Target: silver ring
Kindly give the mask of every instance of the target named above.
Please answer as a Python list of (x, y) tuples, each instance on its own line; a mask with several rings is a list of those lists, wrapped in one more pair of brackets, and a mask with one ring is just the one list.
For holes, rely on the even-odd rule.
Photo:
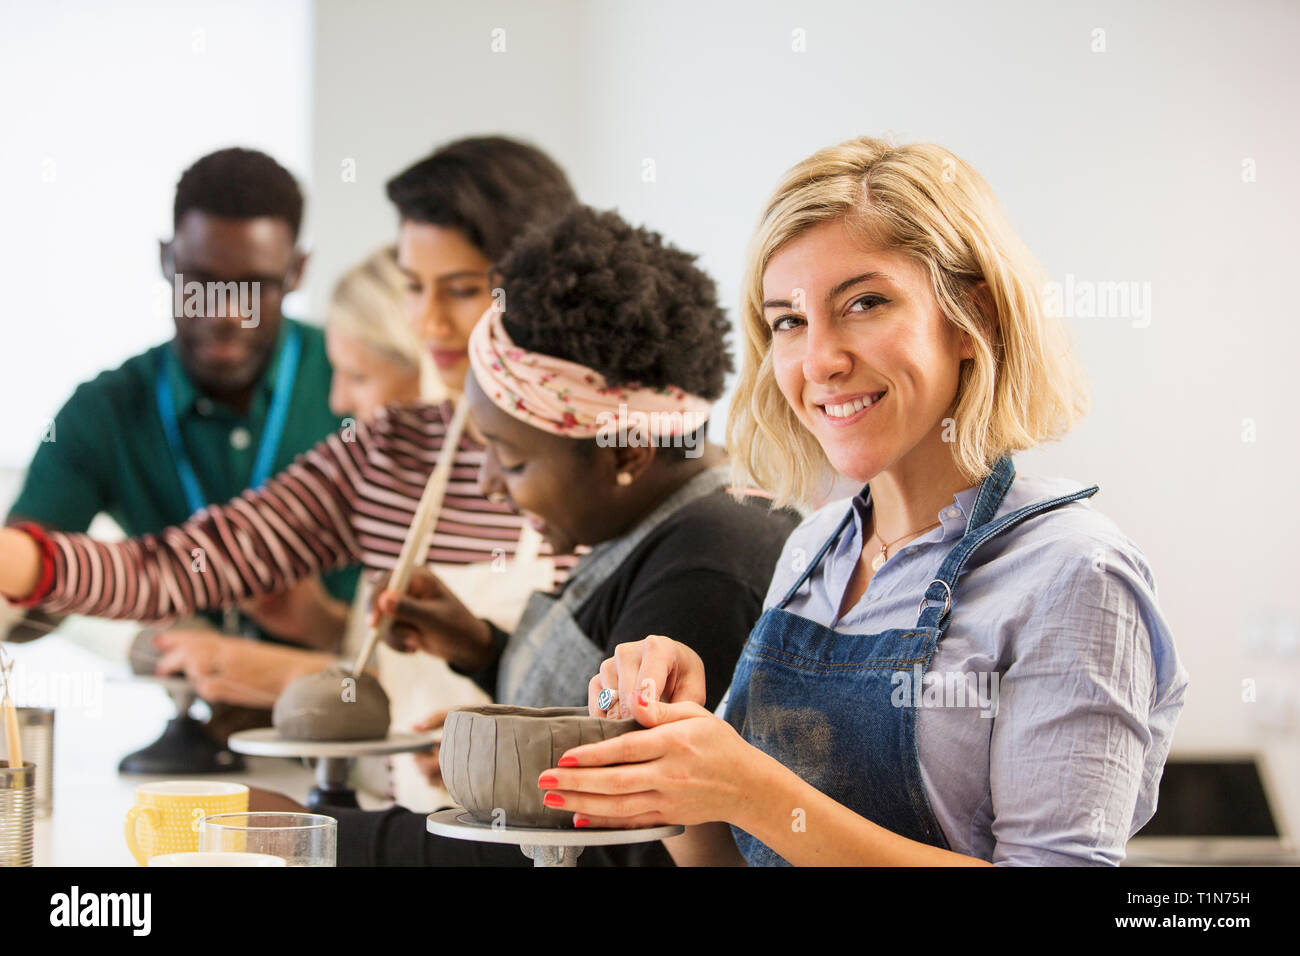
[(600, 692), (597, 699), (597, 707), (602, 711), (607, 711), (613, 704), (617, 698), (618, 694), (617, 690), (609, 688), (603, 688)]
[[(942, 585), (945, 591), (943, 609), (939, 617), (940, 622), (948, 615), (951, 608), (952, 600), (952, 593), (950, 588), (946, 582), (937, 578), (930, 582), (926, 589), (926, 595), (931, 587), (935, 582)], [(926, 610), (928, 598), (924, 595), (919, 603), (918, 614), (922, 613)]]

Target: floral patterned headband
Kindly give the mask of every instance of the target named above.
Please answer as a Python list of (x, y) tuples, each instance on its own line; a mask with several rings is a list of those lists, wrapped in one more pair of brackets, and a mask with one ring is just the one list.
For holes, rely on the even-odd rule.
[(628, 385), (610, 388), (601, 374), (583, 365), (515, 346), (505, 329), (499, 303), (494, 303), (477, 323), (469, 339), (469, 362), (480, 387), (499, 408), (529, 425), (554, 434), (577, 438), (605, 436), (629, 427), (651, 438), (688, 434), (702, 426), (710, 416), (711, 402), (675, 387), (656, 389)]

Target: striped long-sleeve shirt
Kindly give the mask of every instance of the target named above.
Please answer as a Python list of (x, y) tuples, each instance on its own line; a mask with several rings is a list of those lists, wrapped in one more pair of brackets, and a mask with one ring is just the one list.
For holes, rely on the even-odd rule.
[[(302, 577), (358, 562), (373, 571), (394, 566), (423, 490), (440, 454), (452, 405), (387, 406), (371, 424), (348, 428), (328, 437), (259, 489), (247, 491), (226, 504), (209, 506), (178, 527), (120, 542), (100, 542), (86, 535), (46, 531), (54, 563), (53, 586), (34, 605), (46, 611), (145, 621), (171, 620), (281, 590)], [(426, 558), (428, 563), (465, 564), (513, 554), (525, 520), (505, 504), (492, 503), (479, 493), (477, 477), (484, 450), (465, 437), (457, 447), (449, 484)], [(556, 557), (557, 584), (577, 558)]]

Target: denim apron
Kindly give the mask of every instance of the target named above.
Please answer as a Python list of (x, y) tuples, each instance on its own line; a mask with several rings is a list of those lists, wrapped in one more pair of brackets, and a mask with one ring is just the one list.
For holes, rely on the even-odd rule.
[[(916, 707), (921, 688), (915, 688), (906, 705), (896, 706), (893, 700), (897, 683), (924, 675), (949, 624), (958, 580), (977, 548), (1028, 518), (1097, 493), (1097, 485), (1070, 495), (1034, 503), (992, 521), (1016, 474), (1010, 456), (1003, 456), (979, 487), (965, 533), (946, 556), (921, 599), (917, 625), (873, 634), (846, 634), (783, 610), (852, 521), (852, 508), (777, 606), (767, 609), (753, 628), (736, 668), (724, 716), (744, 739), (776, 759), (817, 789), (881, 827), (916, 841), (948, 849), (948, 842), (933, 813), (921, 778), (916, 737)], [(749, 834), (733, 826), (736, 843), (750, 865), (788, 865), (784, 859)], [(791, 827), (799, 828), (798, 809), (792, 811)]]
[(634, 528), (618, 537), (596, 545), (578, 561), (558, 597), (538, 591), (531, 595), (501, 657), (495, 699), (499, 703), (534, 707), (586, 705), (589, 682), (608, 655), (607, 650), (590, 639), (576, 622), (575, 615), (591, 595), (613, 574), (652, 531), (686, 505), (727, 486), (730, 467), (720, 466), (698, 473), (668, 497)]

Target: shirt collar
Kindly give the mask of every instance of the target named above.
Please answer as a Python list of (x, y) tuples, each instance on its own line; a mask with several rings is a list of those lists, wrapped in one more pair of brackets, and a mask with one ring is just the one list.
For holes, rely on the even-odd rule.
[[(208, 402), (207, 414), (216, 403), (206, 397), (193, 383), (185, 372), (175, 352), (175, 342), (169, 343), (174, 361), (167, 362), (167, 374), (175, 404), (178, 419), (190, 416), (196, 412), (196, 403), (202, 399)], [(249, 408), (249, 418), (261, 418), (265, 413), (281, 370), (283, 355), (292, 320), (287, 317), (282, 317), (275, 347), (271, 362), (259, 381)]]
[(979, 485), (957, 492), (953, 497), (953, 504), (946, 506), (940, 510), (937, 516), (943, 530), (941, 540), (948, 540), (952, 538), (959, 538), (966, 533), (972, 512), (975, 499), (979, 490)]

